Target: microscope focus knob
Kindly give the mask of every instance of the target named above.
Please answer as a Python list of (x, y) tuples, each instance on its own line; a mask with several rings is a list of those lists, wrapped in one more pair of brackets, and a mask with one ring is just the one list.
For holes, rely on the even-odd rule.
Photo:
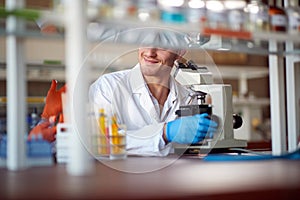
[(233, 114), (233, 128), (236, 129), (240, 128), (242, 126), (243, 122), (242, 118), (240, 118), (242, 117), (236, 114)]

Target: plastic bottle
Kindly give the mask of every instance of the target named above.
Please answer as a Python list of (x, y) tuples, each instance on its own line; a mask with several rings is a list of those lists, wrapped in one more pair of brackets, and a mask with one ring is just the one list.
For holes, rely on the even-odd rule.
[(185, 14), (187, 22), (193, 24), (199, 25), (200, 22), (200, 26), (204, 26), (206, 22), (207, 18), (206, 14), (206, 10), (205, 1), (199, 0), (188, 0), (187, 3), (185, 10)]
[(113, 0), (113, 5), (112, 14), (115, 19), (136, 19), (137, 17), (137, 5), (135, 4), (136, 2), (132, 0)]
[(224, 29), (228, 28), (227, 25), (227, 15), (224, 4), (222, 1), (210, 0), (206, 2), (207, 16), (207, 23), (210, 28), (217, 29)]
[(157, 8), (157, 4), (156, 0), (138, 0), (137, 6), (138, 4), (137, 12), (137, 16), (140, 21), (155, 21), (159, 20), (159, 9)]
[(186, 21), (184, 5), (184, 1), (174, 1), (162, 0), (158, 0), (157, 3), (158, 3), (158, 7), (160, 10), (160, 17), (161, 21), (168, 23), (185, 23)]
[(269, 16), (268, 11), (269, 13), (269, 8), (267, 4), (264, 3), (260, 0), (250, 0), (250, 1), (246, 6), (244, 10), (247, 14), (247, 29), (250, 31), (268, 31), (270, 26), (269, 23)]
[(243, 8), (245, 7), (246, 3), (244, 0), (237, 0), (235, 1), (225, 1), (224, 4), (225, 6), (228, 19), (228, 28), (235, 31), (240, 31), (245, 30), (246, 14), (246, 13)]
[(288, 32), (292, 34), (296, 34), (300, 32), (300, 11), (299, 2), (297, 5), (298, 0), (290, 0), (289, 3), (289, 4), (286, 9), (286, 12), (288, 20)]
[(32, 113), (30, 115), (30, 129), (34, 128), (38, 123), (40, 119), (37, 112), (37, 108), (35, 107), (34, 106)]

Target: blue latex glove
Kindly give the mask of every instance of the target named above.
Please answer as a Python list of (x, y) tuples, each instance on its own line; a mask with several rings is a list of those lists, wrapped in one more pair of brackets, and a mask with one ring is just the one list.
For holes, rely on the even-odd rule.
[(212, 133), (216, 132), (218, 126), (216, 122), (209, 119), (207, 113), (202, 113), (204, 114), (197, 114), (193, 116), (182, 117), (177, 119), (173, 121), (168, 122), (166, 126), (166, 135), (168, 142), (174, 142), (182, 144), (193, 144), (197, 143), (201, 141), (205, 138), (208, 133), (210, 138), (214, 134)]

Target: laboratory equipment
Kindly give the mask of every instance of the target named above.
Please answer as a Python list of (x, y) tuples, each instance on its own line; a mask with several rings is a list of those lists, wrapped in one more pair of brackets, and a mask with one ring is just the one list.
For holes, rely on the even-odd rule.
[(217, 131), (212, 138), (206, 138), (198, 144), (187, 146), (189, 145), (176, 144), (174, 145), (175, 151), (179, 152), (187, 150), (198, 152), (206, 152), (212, 150), (218, 150), (236, 147), (242, 148), (247, 146), (246, 140), (241, 140), (235, 139), (233, 129), (239, 128), (242, 124), (242, 118), (234, 113), (233, 115), (232, 100), (232, 89), (230, 84), (217, 84), (213, 83), (213, 77), (211, 72), (206, 67), (198, 66), (192, 61), (190, 60), (186, 62), (176, 60), (173, 68), (171, 74), (180, 84), (186, 87), (190, 90), (189, 99), (186, 105), (182, 105), (175, 113), (180, 117), (204, 113), (208, 113), (210, 115), (211, 119), (218, 122), (218, 127)]

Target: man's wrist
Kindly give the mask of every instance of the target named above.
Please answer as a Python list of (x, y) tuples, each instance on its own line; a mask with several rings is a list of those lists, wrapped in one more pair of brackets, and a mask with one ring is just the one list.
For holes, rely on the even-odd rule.
[(163, 128), (163, 132), (162, 136), (166, 144), (169, 143), (166, 132), (167, 124), (168, 123), (165, 123)]

